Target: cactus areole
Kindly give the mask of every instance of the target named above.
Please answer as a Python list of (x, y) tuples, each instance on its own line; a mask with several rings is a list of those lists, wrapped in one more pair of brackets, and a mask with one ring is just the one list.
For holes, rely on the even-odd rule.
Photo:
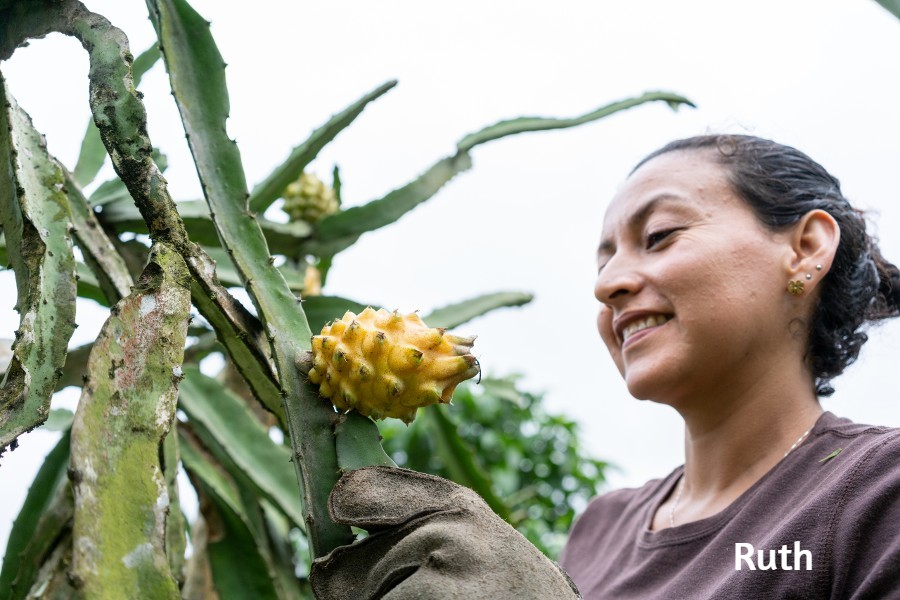
[(321, 334), (312, 337), (313, 367), (309, 372), (309, 379), (319, 386), (319, 393), (342, 411), (355, 410), (376, 420), (388, 417), (399, 418), (408, 424), (414, 420), (418, 408), (438, 403), (449, 403), (456, 385), (480, 372), (476, 359), (470, 352), (475, 338), (455, 336), (440, 328), (429, 328), (416, 313), (404, 314), (367, 308), (358, 315), (348, 311), (343, 317), (324, 327)]

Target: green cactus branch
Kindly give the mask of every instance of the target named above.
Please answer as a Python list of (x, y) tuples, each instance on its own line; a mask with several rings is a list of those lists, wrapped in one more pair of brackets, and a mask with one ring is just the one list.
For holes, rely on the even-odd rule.
[[(77, 162), (72, 174), (74, 180), (80, 187), (84, 187), (93, 181), (105, 161), (107, 154), (98, 130), (92, 118), (88, 122)], [(142, 77), (161, 57), (158, 47), (154, 42), (152, 46), (135, 58), (132, 67), (134, 86), (138, 86)]]
[(693, 107), (695, 106), (690, 100), (680, 95), (667, 92), (656, 91), (644, 93), (640, 96), (614, 102), (579, 116), (570, 118), (534, 117), (521, 117), (508, 120), (504, 120), (468, 135), (458, 142), (457, 147), (460, 152), (467, 152), (477, 145), (511, 135), (529, 132), (570, 128), (606, 117), (621, 111), (636, 107), (649, 102), (666, 102), (673, 110), (682, 105)]
[(88, 373), (72, 427), (70, 475), (75, 495), (74, 538), (75, 542), (71, 574), (84, 596), (97, 599), (127, 597), (180, 598), (165, 550), (173, 545), (165, 527), (171, 501), (165, 476), (163, 442), (174, 420), (190, 307), (190, 274), (179, 252), (169, 244), (159, 243), (152, 248), (149, 261), (131, 294), (114, 306), (95, 343), (88, 362)]
[(186, 521), (181, 507), (179, 490), (177, 480), (180, 458), (180, 450), (176, 428), (173, 423), (163, 441), (161, 457), (163, 476), (169, 501), (169, 506), (165, 524), (165, 555), (168, 561), (169, 569), (179, 586), (183, 587), (186, 567), (185, 555), (186, 547)]
[(454, 328), (482, 315), (499, 308), (522, 306), (533, 300), (533, 295), (525, 292), (498, 292), (490, 294), (486, 294), (436, 309), (422, 318), (429, 326), (436, 327)]
[(70, 600), (77, 597), (77, 592), (70, 579), (68, 569), (71, 564), (73, 552), (72, 547), (72, 535), (71, 530), (65, 529), (51, 554), (45, 561), (38, 572), (27, 599), (38, 598), (42, 600)]
[(42, 565), (55, 548), (65, 528), (70, 527), (74, 509), (71, 489), (66, 473), (70, 454), (69, 450), (70, 436), (67, 430), (55, 447), (47, 456), (28, 492), (22, 509), (12, 526), (0, 576), (0, 589), (5, 591), (4, 600), (19, 600), (25, 598), (32, 586)]
[(188, 415), (197, 434), (208, 447), (217, 446), (226, 456), (220, 459), (220, 463), (230, 462), (256, 488), (260, 495), (269, 499), (300, 528), (305, 528), (295, 476), (290, 464), (291, 454), (289, 448), (271, 441), (267, 430), (242, 400), (221, 382), (203, 374), (196, 367), (185, 367), (185, 379), (181, 386), (180, 397), (180, 406)]
[(286, 161), (277, 168), (262, 182), (253, 189), (248, 201), (250, 209), (255, 212), (261, 214), (277, 199), (288, 184), (297, 179), (307, 165), (317, 156), (318, 152), (359, 116), (367, 105), (381, 96), (397, 85), (396, 79), (383, 84), (354, 103), (343, 111), (335, 115), (319, 128), (314, 131), (306, 141), (294, 148)]
[[(312, 235), (312, 227), (304, 222), (279, 223), (257, 216), (257, 221), (265, 236), (268, 247), (272, 254), (281, 254), (289, 256), (301, 256), (298, 249), (299, 241)], [(211, 215), (207, 202), (202, 200), (190, 200), (177, 202), (178, 211), (193, 241), (203, 246), (216, 247), (220, 246), (220, 239)], [(99, 217), (102, 222), (137, 233), (145, 233), (149, 231), (141, 215), (129, 197), (107, 203)]]
[[(202, 451), (190, 442), (188, 438), (183, 438), (185, 467), (193, 486), (197, 490), (203, 520), (199, 537), (201, 541), (199, 550), (205, 555), (210, 581), (204, 582), (195, 575), (186, 582), (185, 597), (189, 597), (187, 592), (195, 593), (197, 598), (215, 597), (224, 600), (242, 600), (248, 598), (264, 600), (275, 600), (279, 598), (270, 563), (254, 535), (253, 526), (245, 511), (234, 482), (218, 470), (213, 459), (203, 455)], [(209, 522), (215, 526), (214, 538), (208, 534)]]
[(98, 285), (110, 306), (129, 294), (133, 282), (127, 266), (97, 219), (89, 203), (69, 173), (63, 169), (65, 174), (75, 237), (87, 265), (97, 280)]
[(354, 244), (363, 233), (382, 227), (394, 222), (411, 210), (431, 197), (456, 175), (472, 167), (470, 156), (465, 152), (460, 152), (452, 156), (440, 160), (415, 180), (404, 186), (390, 192), (382, 198), (357, 207), (353, 207), (325, 218), (319, 224), (314, 238), (303, 244), (305, 253), (321, 256), (332, 256)]
[(475, 146), (511, 135), (528, 132), (575, 127), (650, 102), (664, 102), (674, 109), (682, 105), (694, 106), (690, 100), (679, 95), (666, 92), (648, 92), (640, 96), (612, 103), (580, 116), (572, 118), (523, 117), (499, 122), (464, 137), (457, 145), (457, 154), (439, 161), (415, 180), (383, 197), (329, 216), (322, 221), (311, 239), (302, 243), (302, 253), (326, 257), (331, 257), (355, 243), (362, 234), (389, 225), (435, 194), (445, 184), (458, 174), (470, 168), (472, 163), (468, 153)]
[(294, 465), (300, 485), (310, 545), (314, 557), (323, 555), (335, 547), (352, 541), (353, 537), (348, 527), (334, 524), (327, 513), (327, 498), (339, 475), (333, 429), (336, 413), (303, 378), (296, 365), (301, 352), (309, 349), (311, 333), (300, 303), (272, 262), (264, 235), (255, 216), (249, 209), (247, 186), (237, 146), (228, 136), (225, 128), (229, 107), (224, 71), (225, 64), (209, 31), (209, 24), (183, 0), (148, 0), (172, 86), (201, 182), (222, 242), (256, 307), (270, 341), (282, 391), (286, 418), (294, 452)]
[(879, 4), (894, 15), (895, 17), (900, 18), (900, 0), (876, 0)]
[(65, 181), (61, 168), (49, 157), (43, 137), (33, 127), (30, 119), (8, 93), (5, 82), (0, 75), (0, 196), (6, 200), (0, 204), (0, 215), (8, 258), (15, 270), (18, 297), (15, 309), (20, 313), (20, 323), (12, 349), (13, 356), (0, 389), (0, 455), (10, 444), (15, 448), (18, 436), (43, 423), (49, 412), (50, 399), (65, 362), (67, 344), (75, 327), (75, 263), (72, 246), (69, 202), (64, 190)]
[[(208, 281), (194, 277), (192, 285), (192, 302), (216, 333), (218, 341), (226, 350), (260, 404), (279, 418), (280, 422), (284, 423), (284, 415), (281, 403), (281, 392), (273, 372), (267, 343), (260, 322), (241, 304), (229, 294), (223, 295), (219, 293), (221, 287), (211, 288), (207, 286)], [(146, 260), (146, 249), (142, 244), (132, 241), (127, 243), (117, 242), (117, 238), (112, 238), (119, 252), (127, 262), (142, 265)]]
[(132, 60), (125, 35), (102, 16), (92, 13), (76, 0), (18, 2), (8, 8), (10, 19), (0, 24), (0, 59), (7, 58), (18, 45), (31, 37), (39, 37), (55, 30), (76, 37), (90, 54), (90, 103), (95, 122), (117, 173), (125, 184), (147, 225), (151, 239), (172, 244), (183, 256), (195, 281), (191, 291), (195, 305), (214, 327), (226, 347), (236, 349), (235, 361), (256, 361), (254, 365), (239, 362), (239, 369), (252, 375), (249, 379), (254, 392), (262, 400), (267, 390), (261, 389), (261, 379), (268, 376), (277, 388), (264, 348), (256, 346), (252, 324), (255, 320), (215, 278), (215, 264), (197, 245), (190, 241), (175, 204), (167, 191), (166, 182), (153, 160), (150, 141), (146, 132), (146, 112), (134, 86), (130, 68)]

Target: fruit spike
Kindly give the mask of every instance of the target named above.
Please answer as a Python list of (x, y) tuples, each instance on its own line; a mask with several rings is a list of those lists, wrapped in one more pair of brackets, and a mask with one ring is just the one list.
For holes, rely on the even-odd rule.
[(348, 311), (340, 318), (325, 326), (312, 340), (313, 360), (308, 379), (319, 386), (319, 393), (330, 400), (339, 410), (346, 411), (353, 409), (376, 420), (388, 417), (400, 418), (408, 424), (414, 420), (419, 407), (450, 402), (454, 390), (459, 383), (479, 373), (477, 361), (470, 352), (475, 338), (452, 335), (443, 328), (429, 328), (416, 313), (403, 315), (398, 311), (375, 310), (369, 307), (358, 314)]

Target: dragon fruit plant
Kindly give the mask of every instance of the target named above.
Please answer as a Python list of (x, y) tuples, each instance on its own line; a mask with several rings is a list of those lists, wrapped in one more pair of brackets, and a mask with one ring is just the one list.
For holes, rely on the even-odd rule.
[[(373, 417), (413, 418), (417, 406), (448, 401), (457, 382), (476, 373), (470, 340), (444, 332), (488, 311), (529, 301), (528, 294), (500, 291), (441, 309), (421, 319), (366, 308), (367, 304), (319, 293), (332, 258), (364, 234), (398, 220), (471, 165), (469, 151), (479, 144), (517, 133), (576, 126), (652, 101), (689, 105), (681, 96), (657, 91), (608, 105), (574, 119), (524, 118), (503, 121), (462, 138), (453, 154), (438, 161), (419, 178), (370, 203), (341, 208), (338, 172), (329, 186), (305, 171), (319, 151), (395, 83), (388, 82), (325, 122), (262, 182), (249, 189), (237, 145), (224, 131), (229, 109), (224, 63), (205, 20), (183, 0), (146, 0), (159, 44), (135, 58), (122, 31), (75, 0), (0, 0), (0, 61), (29, 40), (55, 32), (75, 37), (90, 56), (89, 99), (92, 116), (77, 165), (71, 171), (55, 159), (4, 81), (0, 78), (0, 216), (3, 262), (15, 271), (20, 321), (0, 389), (0, 449), (15, 449), (20, 437), (48, 420), (53, 392), (72, 385), (82, 388), (75, 415), (53, 414), (64, 436), (42, 465), (12, 529), (0, 575), (0, 592), (11, 598), (208, 598), (305, 598), (300, 564), (293, 560), (298, 531), (314, 558), (354, 539), (354, 532), (329, 520), (325, 500), (342, 471), (372, 464), (393, 464), (382, 449)], [(206, 198), (174, 203), (162, 173), (166, 161), (149, 140), (139, 79), (162, 56)], [(109, 307), (109, 316), (93, 344), (69, 349), (79, 296)], [(186, 530), (175, 476), (181, 463), (200, 500), (200, 518), (190, 526), (191, 559), (185, 560)], [(396, 360), (364, 353), (363, 339), (379, 344), (380, 337), (406, 361), (399, 375), (389, 372)], [(202, 374), (198, 361), (216, 351), (227, 359), (218, 378)], [(108, 155), (118, 177), (85, 194)], [(279, 224), (263, 215), (281, 197), (291, 221)], [(310, 354), (338, 342), (348, 349), (343, 358)], [(247, 290), (255, 315), (234, 298), (229, 287)], [(272, 429), (284, 432), (286, 444), (273, 442)]]

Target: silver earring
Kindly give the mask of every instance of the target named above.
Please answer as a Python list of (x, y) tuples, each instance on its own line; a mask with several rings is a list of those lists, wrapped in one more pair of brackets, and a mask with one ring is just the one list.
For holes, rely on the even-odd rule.
[(805, 276), (807, 280), (811, 280), (812, 279), (812, 275), (808, 273)]
[(824, 268), (823, 267), (821, 264), (817, 264), (816, 266), (816, 270), (819, 271), (820, 271)]

